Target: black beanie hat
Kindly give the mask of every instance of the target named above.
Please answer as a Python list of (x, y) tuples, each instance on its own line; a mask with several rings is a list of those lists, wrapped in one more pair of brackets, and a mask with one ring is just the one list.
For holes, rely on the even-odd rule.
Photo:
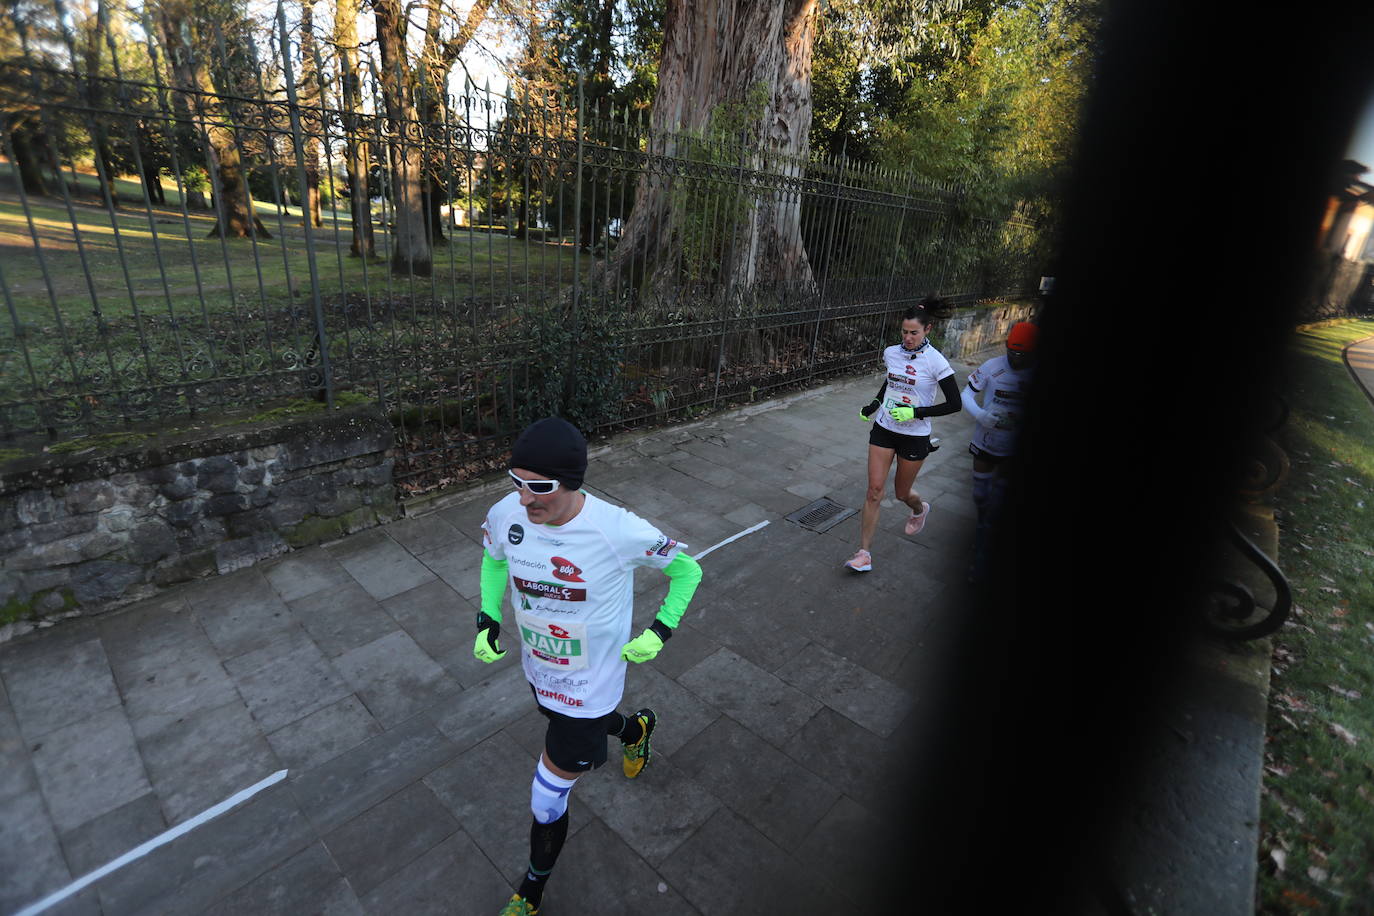
[(582, 434), (568, 421), (555, 417), (547, 417), (533, 423), (522, 432), (512, 447), (510, 466), (545, 475), (560, 482), (564, 487), (575, 490), (581, 487), (587, 466), (587, 443)]

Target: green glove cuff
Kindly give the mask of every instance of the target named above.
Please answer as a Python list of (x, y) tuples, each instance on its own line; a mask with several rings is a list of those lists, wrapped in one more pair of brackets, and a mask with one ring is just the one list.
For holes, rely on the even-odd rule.
[(499, 625), (493, 625), (479, 630), (474, 643), (474, 656), (479, 660), (485, 663), (492, 663), (505, 656), (505, 651), (499, 649)]
[(509, 580), (509, 561), (495, 559), (484, 548), (480, 574), (480, 598), (481, 610), (499, 624), (502, 620), (501, 605)]
[(621, 658), (627, 662), (642, 663), (652, 659), (660, 652), (664, 644), (662, 639), (651, 630), (646, 629), (642, 634), (629, 642), (622, 649)]

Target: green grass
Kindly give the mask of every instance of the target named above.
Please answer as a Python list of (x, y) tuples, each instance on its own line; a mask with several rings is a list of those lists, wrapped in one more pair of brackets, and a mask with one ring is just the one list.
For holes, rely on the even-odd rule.
[(1279, 494), (1280, 564), (1294, 589), (1295, 614), (1275, 637), (1262, 804), (1258, 909), (1262, 914), (1374, 913), (1374, 408), (1344, 366), (1341, 352), (1347, 344), (1374, 335), (1374, 322), (1360, 319), (1301, 329), (1293, 341), (1286, 372), (1292, 415), (1277, 437), (1290, 456), (1291, 474)]
[[(42, 328), (56, 324), (48, 283), (64, 322), (87, 322), (96, 304), (109, 319), (132, 314), (135, 302), (141, 311), (196, 316), (203, 306), (213, 311), (233, 306), (254, 307), (309, 302), (310, 281), (308, 248), (299, 210), (256, 201), (257, 212), (272, 239), (225, 241), (207, 237), (215, 222), (212, 212), (192, 210), (184, 220), (172, 182), (166, 181), (168, 205), (153, 207), (151, 224), (139, 184), (126, 178), (116, 182), (122, 205), (114, 221), (97, 194), (94, 176), (82, 175), (82, 192), (70, 211), (58, 191), (47, 197), (30, 197), (27, 214), (13, 189), (0, 194), (0, 262), (21, 320)], [(351, 232), (347, 210), (323, 210), (323, 227), (313, 230), (315, 258), (323, 295), (368, 292), (373, 300), (393, 297), (449, 300), (502, 298), (571, 284), (574, 254), (569, 242), (518, 239), (486, 228), (453, 228), (450, 244), (435, 247), (433, 277), (392, 277), (383, 258), (390, 245), (379, 208), (375, 208), (378, 259), (368, 262), (348, 256)], [(42, 251), (40, 261), (29, 226), (30, 217)], [(87, 283), (82, 254), (95, 284)], [(581, 258), (583, 270), (590, 266), (590, 258)]]

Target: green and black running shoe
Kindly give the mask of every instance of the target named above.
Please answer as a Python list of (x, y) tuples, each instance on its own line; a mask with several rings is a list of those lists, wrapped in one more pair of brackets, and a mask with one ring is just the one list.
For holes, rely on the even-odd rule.
[(534, 916), (539, 912), (538, 908), (533, 906), (524, 898), (516, 892), (503, 907), (498, 916)]
[(651, 758), (651, 737), (656, 725), (656, 715), (650, 708), (644, 708), (635, 713), (635, 717), (641, 724), (643, 732), (639, 740), (633, 743), (623, 744), (623, 770), (626, 778), (636, 778), (648, 764)]

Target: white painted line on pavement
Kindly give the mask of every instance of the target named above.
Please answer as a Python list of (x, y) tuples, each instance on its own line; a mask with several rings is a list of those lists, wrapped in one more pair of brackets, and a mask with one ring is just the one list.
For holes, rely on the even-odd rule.
[(283, 769), (208, 809), (187, 821), (160, 834), (114, 860), (82, 877), (61, 890), (19, 911), (13, 916), (32, 916), (45, 910), (83, 889), (97, 880), (128, 864), (238, 805), (252, 796), (285, 778), (288, 771)]
[(768, 525), (770, 521), (766, 520), (740, 532), (708, 548), (695, 556), (694, 559), (698, 560), (715, 550), (743, 537)]

